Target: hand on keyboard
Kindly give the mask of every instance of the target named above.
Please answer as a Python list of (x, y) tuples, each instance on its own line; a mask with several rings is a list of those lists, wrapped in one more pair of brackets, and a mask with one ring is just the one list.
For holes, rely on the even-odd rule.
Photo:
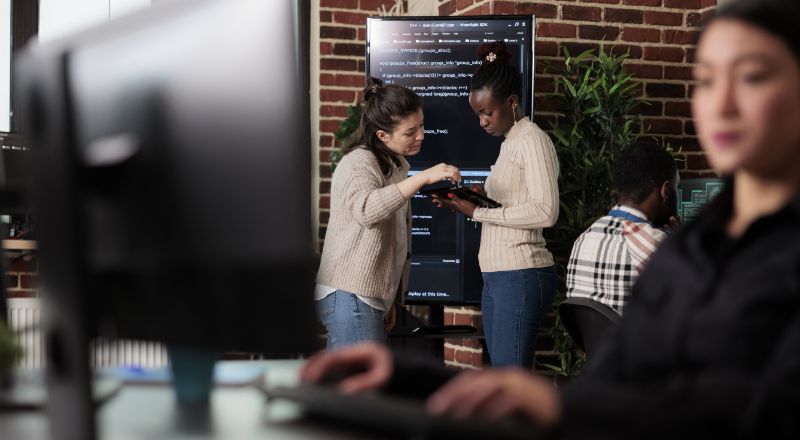
[(322, 352), (310, 358), (301, 371), (301, 379), (306, 382), (321, 384), (326, 383), (335, 385), (341, 393), (350, 394), (378, 389), (384, 386), (389, 380), (392, 374), (393, 364), (391, 352), (382, 345), (371, 343), (367, 343), (345, 348), (339, 350)]

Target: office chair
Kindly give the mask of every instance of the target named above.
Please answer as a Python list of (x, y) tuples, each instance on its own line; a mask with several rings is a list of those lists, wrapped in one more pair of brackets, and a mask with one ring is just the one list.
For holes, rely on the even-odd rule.
[(564, 325), (571, 337), (587, 353), (587, 359), (591, 359), (596, 352), (603, 339), (622, 317), (610, 307), (595, 300), (584, 298), (578, 298), (572, 297), (564, 300), (559, 307), (559, 314)]

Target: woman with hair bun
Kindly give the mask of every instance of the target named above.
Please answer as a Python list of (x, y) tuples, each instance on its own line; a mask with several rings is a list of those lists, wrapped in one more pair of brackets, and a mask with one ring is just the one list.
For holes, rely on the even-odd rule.
[[(471, 80), (469, 102), (482, 128), (490, 135), (505, 137), (499, 155), (485, 184), (486, 195), (503, 205), (499, 208), (483, 208), (456, 197), (433, 200), (438, 206), (453, 209), (482, 223), (482, 231), (479, 261), (484, 280), (482, 307), (484, 332), (493, 366), (516, 366), (531, 368), (534, 360), (535, 342), (542, 316), (549, 312), (557, 287), (557, 275), (551, 253), (546, 249), (542, 230), (554, 225), (559, 214), (558, 163), (554, 145), (548, 135), (524, 114), (520, 105), (521, 75), (510, 62), (511, 55), (502, 41), (480, 45), (477, 54), (482, 64)], [(480, 187), (474, 186), (472, 190), (481, 191)]]
[(380, 81), (371, 77), (364, 91), (364, 107), (358, 128), (345, 149), (345, 153), (332, 178), (330, 215), (317, 280), (315, 296), (321, 320), (328, 332), (328, 349), (366, 341), (385, 342), (385, 332), (394, 326), (394, 306), (398, 290), (407, 287), (410, 256), (411, 232), (411, 216), (409, 200), (422, 186), (444, 180), (461, 181), (459, 168), (442, 163), (407, 178), (409, 165), (404, 157), (418, 154), (424, 137), (422, 103), (420, 97), (408, 89), (398, 85), (383, 85)]

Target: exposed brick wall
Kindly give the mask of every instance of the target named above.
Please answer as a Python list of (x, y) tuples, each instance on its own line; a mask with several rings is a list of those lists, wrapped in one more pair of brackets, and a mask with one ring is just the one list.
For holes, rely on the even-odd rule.
[(38, 269), (36, 257), (35, 253), (16, 251), (5, 251), (4, 255), (6, 259), (5, 264), (6, 266), (5, 281), (6, 296), (10, 298), (29, 297), (33, 297), (37, 296), (37, 290), (36, 281)]
[[(680, 165), (683, 178), (714, 175), (699, 149), (690, 115), (689, 98), (691, 91), (691, 62), (694, 52), (693, 44), (703, 19), (715, 9), (718, 0), (547, 0), (543, 1), (503, 0), (438, 0), (438, 15), (532, 14), (537, 16), (536, 43), (537, 69), (535, 84), (535, 120), (546, 129), (555, 115), (552, 94), (556, 91), (553, 77), (543, 74), (541, 61), (558, 57), (563, 46), (575, 54), (587, 48), (599, 48), (601, 42), (614, 53), (631, 52), (625, 68), (643, 84), (642, 95), (649, 104), (637, 110), (642, 116), (642, 134), (656, 137), (676, 148), (682, 148), (686, 160)], [(328, 213), (331, 167), (327, 156), (335, 147), (333, 133), (346, 113), (346, 107), (360, 99), (360, 90), (364, 81), (364, 45), (366, 16), (374, 15), (382, 5), (387, 9), (394, 5), (395, 0), (320, 0), (320, 86), (319, 129), (320, 187), (320, 238), (324, 237)], [(449, 364), (465, 367), (480, 367), (480, 348), (471, 342), (448, 340), (445, 345), (445, 358)], [(448, 308), (445, 312), (445, 323), (480, 325), (480, 313), (474, 308)]]
[[(474, 339), (446, 339), (444, 349), (444, 359), (446, 364), (452, 366), (465, 369), (478, 368), (483, 367), (483, 354), (481, 345), (479, 341)], [(445, 307), (444, 325), (470, 325), (477, 328), (482, 328), (482, 319), (479, 308), (473, 307)]]

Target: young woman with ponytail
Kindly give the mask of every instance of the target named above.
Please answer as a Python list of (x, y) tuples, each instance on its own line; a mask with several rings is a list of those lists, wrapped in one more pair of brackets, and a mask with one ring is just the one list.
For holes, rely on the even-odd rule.
[(330, 213), (318, 275), (315, 296), (321, 320), (328, 332), (327, 347), (331, 349), (364, 341), (385, 342), (385, 333), (394, 326), (394, 306), (398, 291), (404, 290), (408, 279), (411, 237), (411, 216), (409, 200), (422, 186), (444, 180), (461, 181), (459, 169), (443, 163), (408, 177), (409, 165), (405, 158), (419, 153), (424, 136), (422, 101), (413, 91), (397, 85), (384, 85), (372, 77), (364, 91), (364, 108), (358, 129), (345, 149), (345, 153), (332, 178)]

